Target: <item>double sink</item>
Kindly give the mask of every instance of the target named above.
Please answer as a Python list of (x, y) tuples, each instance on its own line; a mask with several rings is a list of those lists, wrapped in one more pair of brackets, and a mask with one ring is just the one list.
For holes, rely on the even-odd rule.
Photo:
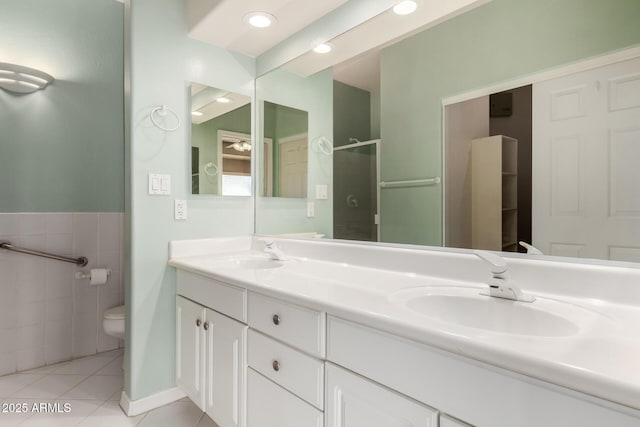
[[(496, 333), (533, 337), (564, 337), (578, 335), (590, 325), (607, 320), (605, 316), (595, 311), (571, 303), (548, 298), (539, 298), (532, 303), (528, 303), (487, 296), (480, 293), (486, 286), (479, 282), (477, 287), (470, 286), (432, 285), (404, 288), (390, 292), (387, 296), (389, 302), (403, 309), (440, 324)], [(262, 254), (220, 257), (208, 267), (217, 270), (245, 270), (257, 273), (261, 270), (271, 270), (281, 268), (291, 261), (278, 261)]]

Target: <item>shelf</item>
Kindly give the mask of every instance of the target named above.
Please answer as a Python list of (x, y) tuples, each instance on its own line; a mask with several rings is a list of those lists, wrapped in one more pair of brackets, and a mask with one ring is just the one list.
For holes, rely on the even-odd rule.
[(250, 161), (251, 159), (250, 154), (249, 156), (239, 155), (226, 154), (222, 154), (222, 158), (225, 159), (233, 159), (237, 160)]
[(472, 139), (471, 162), (472, 186), (471, 191), (472, 235), (471, 244), (473, 248), (497, 250), (517, 250), (518, 178), (517, 155), (518, 151), (517, 140), (505, 136), (497, 135), (491, 137)]

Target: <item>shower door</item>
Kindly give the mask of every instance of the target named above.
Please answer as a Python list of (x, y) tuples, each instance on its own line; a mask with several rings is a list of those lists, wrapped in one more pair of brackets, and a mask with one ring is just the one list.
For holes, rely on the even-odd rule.
[(371, 140), (334, 148), (333, 164), (334, 182), (333, 222), (334, 226), (333, 237), (337, 239), (379, 241), (379, 223), (378, 219), (379, 205), (379, 146), (380, 140)]

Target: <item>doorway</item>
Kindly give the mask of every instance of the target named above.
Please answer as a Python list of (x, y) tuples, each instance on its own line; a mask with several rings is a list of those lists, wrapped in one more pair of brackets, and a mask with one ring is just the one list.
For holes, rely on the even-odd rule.
[(378, 218), (379, 206), (379, 146), (380, 140), (373, 140), (354, 143), (334, 148), (333, 168), (334, 172), (334, 201), (333, 205), (334, 213), (334, 226), (333, 237), (337, 239), (372, 241), (379, 241), (379, 222)]
[[(532, 85), (528, 85), (445, 106), (445, 166), (446, 188), (444, 193), (445, 215), (445, 246), (450, 247), (518, 251), (525, 250), (512, 243), (520, 241), (531, 242), (531, 209), (532, 187), (531, 171), (532, 153)], [(503, 173), (504, 188), (497, 189), (499, 193), (516, 193), (516, 203), (506, 207), (497, 206), (496, 210), (504, 209), (503, 214), (511, 225), (515, 224), (516, 234), (515, 241), (511, 237), (506, 247), (475, 247), (472, 241), (473, 207), (474, 192), (472, 182), (472, 141), (495, 135), (501, 135), (517, 141), (517, 175), (508, 177)], [(480, 161), (484, 171), (475, 170), (473, 174), (482, 176), (490, 173), (489, 166), (486, 161)], [(496, 203), (502, 202), (502, 195), (499, 195)], [(485, 203), (483, 208), (492, 208)], [(495, 230), (499, 235), (502, 230)]]

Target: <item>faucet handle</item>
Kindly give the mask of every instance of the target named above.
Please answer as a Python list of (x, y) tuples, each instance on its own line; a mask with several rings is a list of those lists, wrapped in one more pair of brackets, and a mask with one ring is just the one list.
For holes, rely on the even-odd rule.
[(486, 251), (476, 250), (474, 254), (489, 264), (491, 273), (495, 276), (493, 277), (503, 278), (504, 273), (507, 271), (507, 266), (506, 262), (503, 258), (499, 256)]
[(532, 245), (527, 243), (523, 241), (519, 241), (519, 243), (522, 247), (526, 249), (528, 254), (535, 255), (543, 255), (543, 252), (541, 251), (537, 248)]
[(273, 248), (275, 244), (275, 242), (273, 239), (263, 238), (261, 238), (257, 239), (261, 242), (265, 243), (265, 246), (268, 248)]

